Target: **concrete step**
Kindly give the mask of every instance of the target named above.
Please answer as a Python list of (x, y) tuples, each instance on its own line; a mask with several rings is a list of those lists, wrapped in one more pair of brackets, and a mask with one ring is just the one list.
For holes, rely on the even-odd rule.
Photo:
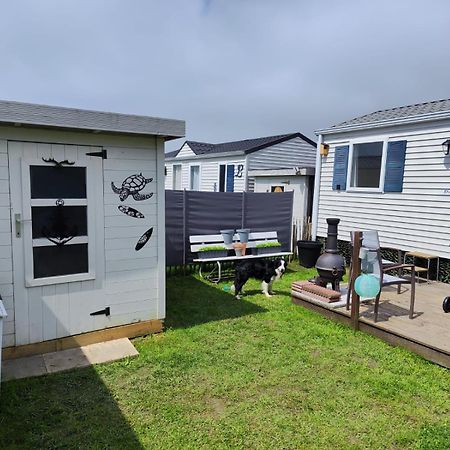
[(25, 378), (70, 370), (95, 364), (114, 361), (129, 357), (137, 356), (138, 352), (128, 338), (121, 338), (76, 348), (27, 357), (7, 360), (2, 362), (2, 381)]

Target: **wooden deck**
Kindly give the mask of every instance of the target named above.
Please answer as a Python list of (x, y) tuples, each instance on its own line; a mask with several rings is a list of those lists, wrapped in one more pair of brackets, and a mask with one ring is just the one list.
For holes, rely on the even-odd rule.
[[(450, 285), (438, 282), (416, 284), (415, 314), (413, 319), (408, 319), (410, 296), (409, 286), (402, 286), (402, 292), (397, 294), (397, 287), (387, 287), (383, 289), (380, 304), (377, 323), (374, 323), (373, 302), (360, 304), (360, 330), (374, 335), (394, 345), (399, 345), (417, 353), (429, 360), (444, 366), (450, 369), (450, 314), (444, 313), (442, 306), (443, 298), (450, 295)], [(293, 298), (293, 302), (317, 311), (332, 319), (345, 323), (350, 324), (350, 312), (344, 307), (334, 309), (325, 304), (320, 306), (306, 301)]]

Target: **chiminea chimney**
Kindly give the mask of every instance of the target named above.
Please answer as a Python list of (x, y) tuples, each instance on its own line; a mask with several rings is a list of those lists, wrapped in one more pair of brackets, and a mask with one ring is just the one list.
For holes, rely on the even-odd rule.
[(339, 218), (327, 218), (328, 227), (326, 247), (325, 251), (318, 259), (316, 263), (316, 268), (319, 274), (315, 281), (320, 286), (326, 287), (328, 283), (331, 283), (334, 290), (339, 291), (339, 285), (345, 272), (345, 259), (340, 255), (338, 253), (337, 243)]

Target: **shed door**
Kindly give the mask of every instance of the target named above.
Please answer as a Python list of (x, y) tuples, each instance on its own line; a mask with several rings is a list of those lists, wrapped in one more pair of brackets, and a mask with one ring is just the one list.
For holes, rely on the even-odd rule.
[(10, 186), (12, 207), (11, 216), (13, 228), (14, 297), (15, 303), (16, 345), (38, 342), (99, 329), (106, 326), (106, 316), (102, 314), (90, 315), (106, 308), (102, 294), (104, 265), (103, 244), (103, 181), (102, 158), (86, 155), (102, 149), (83, 146), (14, 142), (8, 142), (10, 165)]

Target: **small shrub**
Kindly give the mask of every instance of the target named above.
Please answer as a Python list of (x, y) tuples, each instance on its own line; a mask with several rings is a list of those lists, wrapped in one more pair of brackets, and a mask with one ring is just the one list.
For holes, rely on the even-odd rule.
[(216, 245), (212, 246), (208, 246), (202, 247), (197, 251), (201, 252), (216, 251), (227, 250), (226, 247), (225, 247), (221, 245)]
[(277, 247), (281, 247), (281, 243), (277, 242), (265, 242), (263, 243), (257, 244), (255, 248), (264, 248)]

